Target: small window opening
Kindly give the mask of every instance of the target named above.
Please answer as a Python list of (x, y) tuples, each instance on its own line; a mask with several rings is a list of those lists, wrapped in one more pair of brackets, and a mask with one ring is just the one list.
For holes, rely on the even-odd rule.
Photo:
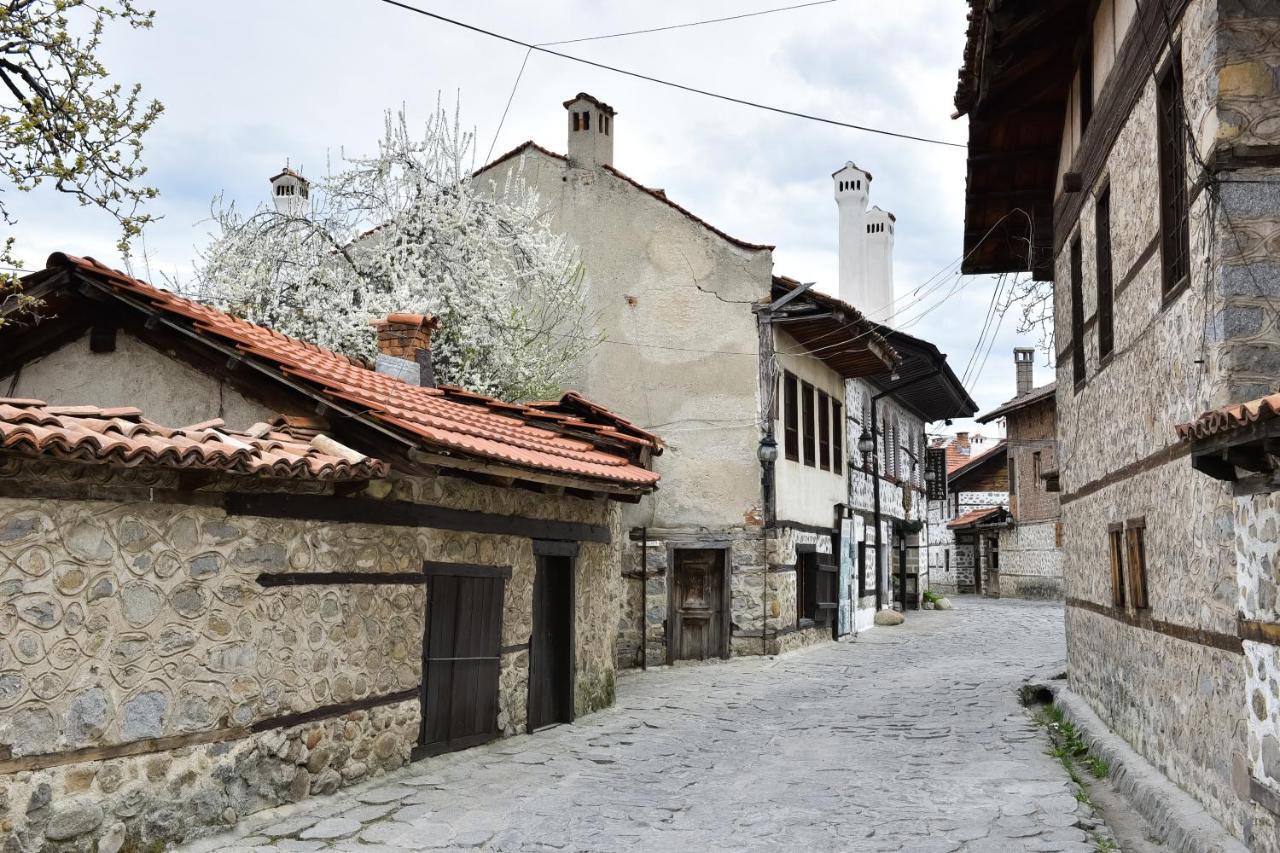
[(585, 111), (582, 114), (583, 126), (582, 130), (589, 131), (590, 129), (590, 113)]

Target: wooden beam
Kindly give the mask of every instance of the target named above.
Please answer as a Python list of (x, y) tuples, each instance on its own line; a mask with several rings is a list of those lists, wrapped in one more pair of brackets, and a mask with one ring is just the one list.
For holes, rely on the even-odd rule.
[(501, 463), (415, 449), (408, 452), (408, 457), (417, 464), (437, 468), (450, 468), (483, 474), (493, 477), (505, 477), (513, 481), (518, 479), (548, 485), (560, 486), (605, 494), (641, 494), (649, 492), (648, 488), (603, 480), (554, 474), (511, 466)]
[(266, 588), (286, 586), (317, 585), (418, 585), (426, 583), (426, 577), (423, 573), (409, 572), (366, 572), (341, 571), (337, 572), (298, 572), (260, 573), (256, 579), (259, 585)]

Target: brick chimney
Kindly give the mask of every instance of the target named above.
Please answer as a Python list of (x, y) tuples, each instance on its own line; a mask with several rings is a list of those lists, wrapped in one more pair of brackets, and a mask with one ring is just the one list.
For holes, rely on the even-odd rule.
[(955, 444), (961, 455), (968, 456), (971, 452), (970, 436), (968, 432), (956, 432)]
[(409, 384), (433, 388), (435, 381), (431, 352), (431, 333), (440, 326), (438, 319), (432, 315), (397, 313), (391, 313), (384, 319), (371, 322), (377, 333), (378, 354), (375, 365), (377, 372), (398, 378)]
[(1034, 348), (1014, 348), (1014, 355), (1016, 374), (1016, 395), (1021, 396), (1031, 392), (1033, 385)]

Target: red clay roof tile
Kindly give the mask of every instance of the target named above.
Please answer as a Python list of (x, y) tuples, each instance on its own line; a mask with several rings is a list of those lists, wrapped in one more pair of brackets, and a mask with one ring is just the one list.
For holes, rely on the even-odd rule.
[(269, 478), (330, 481), (363, 480), (385, 476), (390, 469), (384, 461), (362, 456), (357, 461), (323, 452), (311, 443), (263, 427), (242, 433), (226, 430), (220, 418), (180, 429), (168, 427), (145, 420), (141, 411), (134, 408), (99, 408), (91, 406), (50, 406), (35, 399), (0, 398), (0, 450), (31, 456), (126, 467), (154, 467), (216, 471)]
[(1248, 426), (1259, 421), (1280, 417), (1280, 393), (1274, 393), (1248, 402), (1227, 405), (1213, 410), (1206, 411), (1193, 421), (1177, 425), (1176, 429), (1179, 439), (1184, 442), (1207, 438), (1223, 433)]
[[(157, 288), (109, 268), (92, 259), (57, 253), (49, 258), (49, 268), (71, 268), (145, 303), (148, 308), (192, 321), (196, 330), (229, 343), (242, 353), (271, 362), (287, 375), (315, 385), (323, 395), (367, 408), (367, 416), (407, 432), (441, 449), (459, 451), (533, 469), (645, 488), (655, 487), (659, 475), (621, 454), (597, 448), (596, 442), (616, 446), (621, 438), (633, 446), (637, 441), (659, 453), (662, 445), (655, 438), (605, 410), (594, 406), (604, 423), (590, 423), (541, 404), (537, 406), (508, 403), (451, 386), (420, 387), (370, 369), (361, 362), (240, 319)], [(581, 397), (566, 395), (557, 406), (580, 405)]]

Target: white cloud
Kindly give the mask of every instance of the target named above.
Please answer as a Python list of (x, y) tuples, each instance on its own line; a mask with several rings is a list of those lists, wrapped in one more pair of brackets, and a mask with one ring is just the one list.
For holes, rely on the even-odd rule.
[[(109, 33), (105, 60), (116, 80), (142, 82), (146, 95), (163, 100), (167, 111), (146, 142), (146, 156), (161, 197), (151, 210), (164, 217), (146, 234), (152, 272), (183, 271), (204, 237), (210, 198), (220, 192), (250, 206), (265, 198), (266, 180), (286, 159), (311, 171), (322, 172), (328, 151), (369, 149), (380, 133), (382, 110), (405, 103), (412, 116), (425, 118), (439, 93), (462, 95), (464, 121), (475, 124), (481, 157), (489, 147), (525, 50), (370, 0), (225, 0), (212, 4), (163, 3), (153, 31)], [(618, 108), (615, 163), (636, 180), (666, 189), (672, 198), (727, 232), (747, 240), (777, 244), (777, 271), (836, 289), (836, 214), (829, 173), (849, 159), (874, 172), (873, 201), (897, 214), (896, 277), (900, 295), (957, 259), (962, 249), (964, 151), (876, 136), (749, 109), (534, 53), (493, 150), (499, 153), (528, 138), (563, 151), (565, 128), (561, 100), (587, 90)], [(951, 0), (899, 0), (893, 4), (840, 0), (831, 4), (704, 27), (566, 46), (565, 52), (763, 103), (938, 138), (965, 141), (966, 125), (949, 119), (963, 45), (965, 5)], [(541, 3), (421, 0), (423, 7), (519, 38), (544, 41), (720, 16), (768, 6), (724, 0), (666, 4), (553, 0)], [(116, 261), (112, 223), (41, 192), (20, 200), (18, 236), (27, 264), (37, 268), (55, 248)], [(940, 345), (959, 374), (974, 348), (994, 283), (976, 279), (909, 331)], [(1012, 395), (1013, 315), (1007, 317), (972, 396), (986, 410)]]

